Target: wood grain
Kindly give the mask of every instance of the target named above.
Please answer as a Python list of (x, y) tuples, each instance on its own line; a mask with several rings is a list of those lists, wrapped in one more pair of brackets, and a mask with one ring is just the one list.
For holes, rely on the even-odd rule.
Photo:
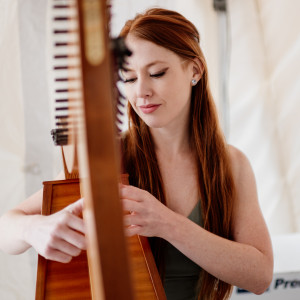
[[(39, 255), (38, 262), (38, 272), (37, 279), (36, 300), (57, 300), (61, 299), (70, 300), (88, 300), (92, 299), (88, 261), (86, 251), (83, 251), (80, 256), (76, 257), (69, 264), (64, 264), (47, 260)], [(136, 235), (126, 239), (129, 255), (129, 262), (134, 294), (131, 299), (140, 300), (165, 300), (166, 298), (164, 291), (147, 238)], [(42, 215), (48, 215), (57, 212), (81, 197), (79, 181), (77, 178), (72, 180), (54, 181), (44, 182), (44, 194)], [(129, 274), (125, 274), (115, 273), (114, 280), (110, 282), (108, 289), (115, 289), (116, 283), (121, 278)], [(121, 175), (122, 183), (126, 184), (128, 175)], [(115, 249), (114, 255), (118, 255), (118, 249)]]

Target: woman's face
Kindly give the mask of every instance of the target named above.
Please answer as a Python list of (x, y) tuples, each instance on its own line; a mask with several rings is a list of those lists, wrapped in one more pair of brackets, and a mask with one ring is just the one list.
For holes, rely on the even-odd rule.
[(125, 81), (125, 93), (127, 98), (135, 111), (144, 122), (151, 128), (179, 128), (176, 126), (186, 126), (189, 115), (191, 92), (191, 80), (194, 78), (193, 73), (193, 62), (185, 61), (173, 52), (165, 48), (159, 46), (151, 42), (128, 35), (126, 39), (126, 43), (128, 47), (133, 53), (128, 59), (128, 65), (125, 66), (127, 70), (122, 73)]

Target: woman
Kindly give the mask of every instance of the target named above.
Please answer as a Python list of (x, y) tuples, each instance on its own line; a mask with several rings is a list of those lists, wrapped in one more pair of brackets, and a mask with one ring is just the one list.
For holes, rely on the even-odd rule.
[[(219, 126), (213, 100), (209, 90), (205, 60), (199, 46), (199, 34), (193, 25), (178, 13), (162, 9), (152, 9), (126, 23), (121, 33), (133, 53), (122, 73), (128, 101), (129, 127), (123, 138), (124, 166), (130, 177), (131, 186), (121, 186), (120, 193), (124, 209), (133, 212), (124, 217), (127, 235), (140, 234), (151, 238), (151, 245), (164, 285), (168, 299), (224, 299), (229, 297), (232, 284), (259, 294), (268, 287), (272, 278), (273, 262), (271, 242), (258, 202), (254, 176), (247, 158), (237, 149), (226, 144)], [(31, 246), (48, 259), (67, 262), (86, 248), (83, 235), (85, 231), (83, 221), (79, 218), (82, 208), (82, 199), (58, 213), (47, 217), (39, 215), (41, 207), (41, 191), (18, 206), (0, 219), (0, 249), (10, 253), (21, 253)], [(10, 228), (9, 232), (3, 230), (4, 226)]]
[(152, 248), (162, 275), (168, 299), (195, 299), (196, 292), (200, 299), (223, 299), (230, 294), (230, 285), (236, 285), (259, 294), (267, 288), (272, 278), (273, 262), (270, 238), (258, 204), (254, 175), (247, 159), (240, 151), (226, 144), (219, 126), (213, 100), (208, 87), (207, 70), (204, 58), (199, 46), (199, 35), (195, 27), (187, 20), (176, 12), (159, 9), (152, 9), (132, 20), (128, 21), (121, 32), (133, 54), (129, 59), (123, 74), (126, 94), (129, 103), (129, 129), (124, 138), (124, 155), (125, 167), (131, 178), (131, 184), (138, 187), (123, 187), (121, 194), (125, 209), (134, 212), (126, 217), (125, 224), (130, 226), (126, 232), (130, 235), (138, 234), (156, 238), (152, 242)]

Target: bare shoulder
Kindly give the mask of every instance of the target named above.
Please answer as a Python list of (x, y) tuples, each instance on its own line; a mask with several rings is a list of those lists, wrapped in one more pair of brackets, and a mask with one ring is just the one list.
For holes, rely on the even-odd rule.
[(232, 145), (228, 145), (228, 149), (231, 166), (238, 200), (242, 201), (245, 199), (249, 200), (249, 197), (245, 197), (245, 194), (248, 194), (252, 200), (257, 201), (257, 197), (256, 182), (254, 173), (250, 162), (246, 155), (240, 150)]
[(235, 175), (240, 175), (239, 173), (245, 169), (249, 171), (249, 169), (252, 170), (252, 168), (249, 160), (247, 157), (242, 151), (235, 147), (231, 145), (228, 145), (228, 151), (232, 167), (232, 169)]
[(246, 155), (240, 150), (232, 145), (228, 145), (228, 150), (233, 176), (236, 186), (237, 190), (245, 184), (252, 186), (256, 191), (256, 186), (254, 173), (250, 162)]
[(238, 149), (232, 146), (229, 146), (229, 154), (231, 162), (236, 193), (234, 209), (234, 235), (236, 240), (249, 243), (249, 239), (254, 245), (257, 241), (257, 237), (255, 237), (259, 231), (264, 238), (268, 236), (266, 227), (259, 203), (255, 177), (250, 162), (244, 153)]
[(235, 187), (236, 194), (235, 201), (235, 210), (235, 223), (239, 227), (248, 219), (248, 223), (254, 215), (261, 215), (258, 198), (255, 176), (251, 166), (250, 162), (244, 153), (235, 147), (230, 145), (229, 146), (229, 153)]
[(234, 146), (229, 144), (228, 143), (228, 147), (230, 158), (234, 161), (243, 160), (247, 159), (246, 155), (240, 150)]

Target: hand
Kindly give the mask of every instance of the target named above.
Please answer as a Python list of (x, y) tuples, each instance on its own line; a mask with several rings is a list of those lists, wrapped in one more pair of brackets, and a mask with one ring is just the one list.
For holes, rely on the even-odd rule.
[(171, 210), (164, 205), (152, 195), (146, 191), (133, 186), (120, 185), (120, 195), (123, 205), (124, 210), (131, 213), (124, 216), (124, 223), (126, 227), (125, 231), (126, 235), (131, 236), (136, 234), (149, 237), (154, 236), (161, 236), (163, 228), (166, 223), (172, 212)]
[(70, 262), (72, 258), (79, 255), (81, 251), (86, 249), (85, 232), (84, 221), (80, 216), (82, 215), (83, 203), (83, 199), (80, 199), (55, 214), (47, 216), (35, 215), (32, 220), (27, 235), (27, 242), (35, 248), (38, 253), (47, 259), (65, 263)]

